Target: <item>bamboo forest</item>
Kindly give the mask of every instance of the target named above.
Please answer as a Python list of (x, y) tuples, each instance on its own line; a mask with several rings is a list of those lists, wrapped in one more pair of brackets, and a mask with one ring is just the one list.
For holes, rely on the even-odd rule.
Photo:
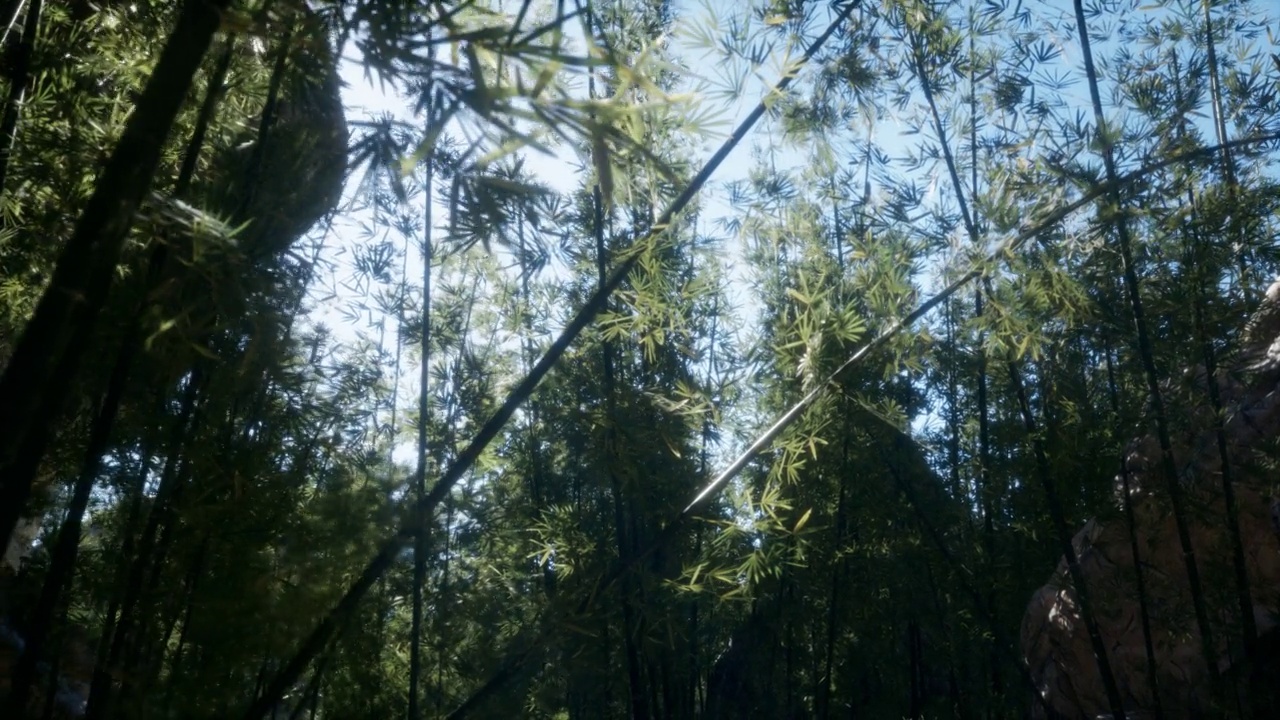
[(1250, 0), (0, 0), (0, 718), (19, 720), (542, 718), (548, 720), (926, 718), (1075, 720), (1280, 717), (1280, 4)]

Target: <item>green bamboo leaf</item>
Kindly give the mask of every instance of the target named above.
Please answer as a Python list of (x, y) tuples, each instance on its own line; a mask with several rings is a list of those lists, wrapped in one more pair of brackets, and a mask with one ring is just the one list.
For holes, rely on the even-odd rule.
[(792, 530), (792, 534), (797, 534), (803, 529), (810, 519), (812, 512), (812, 508), (810, 508), (798, 519)]

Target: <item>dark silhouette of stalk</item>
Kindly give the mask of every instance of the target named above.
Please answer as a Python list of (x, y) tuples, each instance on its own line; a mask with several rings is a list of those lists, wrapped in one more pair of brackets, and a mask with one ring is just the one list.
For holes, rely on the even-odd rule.
[(1202, 0), (1201, 4), (1205, 20), (1206, 62), (1209, 80), (1209, 96), (1216, 139), (1223, 148), (1220, 155), (1223, 175), (1228, 187), (1228, 197), (1233, 209), (1231, 213), (1231, 226), (1239, 246), (1239, 253), (1236, 257), (1239, 275), (1239, 287), (1247, 296), (1248, 288), (1249, 268), (1244, 234), (1239, 221), (1239, 186), (1235, 163), (1230, 148), (1225, 146), (1229, 138), (1222, 101), (1222, 93), (1219, 64), (1217, 54), (1210, 0)]
[(908, 662), (908, 706), (907, 717), (913, 720), (920, 720), (923, 711), (924, 695), (922, 685), (922, 679), (923, 671), (922, 666), (920, 632), (919, 625), (914, 615), (908, 620), (906, 638)]
[(1072, 542), (1072, 534), (1052, 476), (1052, 472), (1041, 435), (1029, 401), (1021, 373), (1016, 361), (1010, 360), (1007, 365), (1010, 380), (1016, 396), (1026, 432), (1031, 441), (1038, 478), (1043, 489), (1061, 551), (1066, 559), (1069, 574), (1108, 700), (1112, 718), (1125, 719), (1123, 704), (1094, 612), (1092, 600)]
[[(1044, 488), (1057, 535), (1064, 552), (1076, 591), (1081, 601), (1081, 612), (1084, 617), (1092, 648), (1113, 717), (1121, 720), (1125, 717), (1121, 696), (1093, 613), (1088, 591), (1075, 554), (1062, 506), (1054, 487), (1042, 440), (1038, 434), (1017, 365), (1010, 361), (1008, 369), (1018, 395), (1025, 427), (1032, 440), (1041, 484)], [(980, 243), (980, 231), (975, 211), (971, 213), (955, 159), (947, 139), (946, 130), (928, 79), (923, 49), (918, 38), (914, 42), (917, 70), (961, 214), (962, 219), (972, 244), (977, 248)], [(976, 87), (971, 64), (970, 84), (971, 118), (970, 129), (972, 194), (977, 194)], [(980, 426), (987, 424), (985, 354), (980, 340), (978, 349), (980, 370), (979, 386)], [(981, 467), (983, 494), (989, 498), (989, 446), (985, 431), (980, 429)], [(984, 534), (986, 538), (989, 569), (994, 570), (993, 532), (989, 499), (984, 499)], [(975, 315), (981, 318), (984, 291), (980, 286), (975, 292)], [(992, 681), (994, 692), (999, 692), (998, 665), (993, 661)], [(994, 574), (988, 604), (995, 611)]]
[[(439, 555), (441, 559), (440, 578), (436, 588), (435, 637), (436, 652), (434, 707), (437, 715), (441, 712), (444, 698), (444, 674), (450, 647), (448, 618), (449, 592), (451, 585), (452, 530), (454, 526), (455, 497), (451, 495), (444, 499), (444, 518)], [(454, 447), (456, 443), (455, 429), (463, 412), (462, 401), (459, 397), (466, 355), (466, 340), (471, 334), (471, 324), (479, 286), (478, 283), (470, 283), (470, 292), (465, 303), (466, 310), (458, 335), (459, 343), (448, 374), (454, 381), (445, 387), (449, 390), (442, 399), (443, 425), (446, 429), (442, 441), (437, 444), (437, 463), (443, 463), (446, 448)], [(464, 269), (461, 285), (468, 286), (468, 277)]]
[[(841, 557), (837, 562), (828, 593), (824, 663), (817, 701), (817, 717), (826, 719), (830, 714), (830, 701), (835, 663), (835, 648), (839, 632), (839, 608), (841, 597), (841, 591), (845, 584), (848, 563), (846, 557)], [(848, 431), (847, 428), (842, 441), (840, 487), (837, 501), (834, 544), (838, 553), (844, 541), (848, 520), (846, 471), (848, 459)]]
[(184, 456), (173, 484), (173, 495), (160, 511), (158, 526), (160, 531), (148, 559), (150, 572), (138, 595), (138, 601), (132, 614), (137, 620), (132, 625), (137, 629), (130, 635), (122, 636), (124, 641), (123, 661), (117, 666), (125, 670), (120, 686), (118, 703), (126, 708), (145, 699), (140, 697), (147, 681), (145, 673), (150, 650), (155, 642), (151, 634), (157, 625), (163, 627), (167, 625), (161, 606), (163, 599), (159, 589), (163, 575), (179, 532), (178, 515), (179, 501), (190, 484), (193, 468), (184, 448)]
[[(531, 309), (533, 305), (530, 283), (534, 270), (530, 263), (534, 251), (526, 241), (526, 209), (521, 205), (516, 217), (517, 227), (517, 253), (520, 266), (520, 302), (524, 304), (520, 311), (526, 336), (521, 341), (522, 369), (527, 373), (536, 359), (535, 333)], [(544, 466), (540, 435), (541, 431), (541, 404), (535, 397), (529, 400), (529, 421), (526, 446), (530, 461), (529, 484), (534, 514), (544, 511), (548, 504), (544, 494)], [(555, 592), (555, 573), (550, 563), (544, 563), (542, 567), (544, 593), (549, 599)]]
[[(956, 671), (956, 650), (953, 632), (946, 632), (947, 661), (948, 667), (948, 699), (953, 716), (962, 720), (970, 716), (968, 710), (962, 698)], [(941, 598), (942, 592), (938, 585), (931, 563), (925, 560), (924, 567), (935, 614), (944, 631), (948, 628), (948, 617), (944, 610)]]
[[(26, 94), (30, 91), (34, 79), (32, 59), (43, 7), (43, 0), (29, 0), (21, 38), (14, 54), (14, 65), (9, 74), (9, 93), (3, 115), (0, 119), (0, 195), (2, 195), (7, 179), (7, 173), (12, 152), (17, 140), (17, 129)], [(16, 18), (19, 3), (15, 3), (8, 17)], [(0, 46), (0, 53), (5, 49)]]
[(132, 227), (136, 212), (150, 187), (172, 125), (216, 31), (229, 0), (186, 0), (173, 30), (81, 217), (59, 258), (50, 283), (27, 324), (0, 381), (0, 468), (0, 538), (6, 545), (28, 499), (52, 423), (75, 379), (81, 358), (89, 355), (97, 320), (107, 300), (124, 240)]
[(1137, 336), (1137, 349), (1145, 372), (1161, 453), (1161, 469), (1169, 496), (1190, 589), (1204, 659), (1210, 679), (1212, 696), (1217, 704), (1222, 702), (1222, 690), (1208, 608), (1191, 539), (1183, 493), (1180, 486), (1171, 444), (1169, 425), (1145, 315), (1139, 282), (1132, 254), (1132, 246), (1128, 224), (1124, 216), (1123, 199), (1114, 187), (1119, 175), (1115, 162), (1113, 144), (1103, 111), (1091, 49), (1088, 29), (1082, 0), (1074, 0), (1076, 20), (1092, 105), (1108, 183), (1113, 186), (1109, 199), (1119, 215), (1111, 221), (1117, 234), (1124, 281), (1130, 303)]
[[(830, 716), (830, 701), (835, 670), (835, 648), (839, 627), (839, 607), (849, 568), (848, 556), (842, 556), (836, 566), (828, 595), (827, 628), (823, 669), (816, 700), (816, 715), (824, 719)], [(839, 490), (836, 509), (834, 547), (840, 552), (849, 527), (847, 489), (850, 438), (853, 431), (847, 421), (850, 412), (848, 396), (841, 399), (841, 417), (845, 420), (842, 432)], [(843, 306), (846, 302), (844, 290), (846, 266), (843, 242), (845, 230), (838, 200), (833, 203), (833, 225), (840, 282), (835, 293), (835, 306)], [(869, 180), (871, 155), (869, 151), (863, 167), (864, 179), (861, 206), (866, 207), (870, 200), (870, 187)], [(856, 212), (852, 230), (859, 235), (866, 233), (864, 214)], [(833, 177), (831, 186), (834, 194), (837, 182)]]
[[(617, 403), (613, 345), (609, 338), (601, 338), (602, 390), (605, 400), (605, 418), (602, 442), (605, 471), (609, 479), (614, 519), (616, 549), (620, 562), (627, 562), (633, 549), (626, 517), (626, 506), (622, 486), (615, 467), (617, 438), (614, 430)], [(632, 720), (649, 720), (649, 709), (641, 676), (641, 660), (635, 637), (637, 630), (633, 598), (635, 590), (630, 576), (623, 577), (619, 590), (623, 625), (622, 634)], [(604, 198), (601, 185), (604, 181), (597, 170), (591, 189), (591, 232), (594, 240), (599, 291), (603, 291), (608, 281), (609, 252), (605, 240)], [(585, 30), (594, 37), (595, 19), (589, 0), (586, 6)], [(590, 99), (596, 100), (595, 71), (588, 73), (588, 93)], [(608, 159), (596, 158), (597, 166)]]
[[(701, 680), (701, 648), (699, 638), (699, 600), (695, 596), (690, 603), (689, 635), (690, 639), (688, 696), (687, 717), (693, 717), (705, 714), (705, 694)], [(707, 367), (707, 388), (714, 387), (718, 372), (716, 342), (720, 309), (720, 297), (717, 293), (713, 300)], [(700, 436), (699, 465), (698, 476), (705, 476), (709, 468), (709, 446), (712, 436), (712, 409), (710, 405), (703, 416)], [(703, 534), (696, 527), (694, 531), (695, 557), (700, 557), (703, 549)]]
[(89, 444), (65, 519), (60, 529), (50, 560), (50, 566), (41, 590), (39, 601), (27, 626), (26, 645), (14, 669), (8, 706), (14, 718), (23, 716), (35, 676), (36, 666), (43, 654), (45, 642), (53, 628), (55, 609), (61, 605), (61, 597), (73, 574), (77, 558), (83, 518), (98, 471), (102, 456), (106, 449), (115, 409), (119, 404), (121, 393), (125, 385), (122, 375), (127, 369), (126, 363), (117, 363), (111, 379), (111, 391), (103, 401), (93, 423)]
[[(101, 441), (106, 441), (120, 405), (119, 386), (123, 386), (141, 345), (141, 322), (154, 298), (150, 295), (168, 269), (170, 243), (159, 242), (152, 246), (146, 278), (146, 292), (136, 313), (126, 332), (108, 390), (108, 399), (115, 393), (114, 402), (105, 402), (99, 417), (106, 429)], [(173, 196), (180, 198), (187, 196), (210, 127), (225, 88), (225, 81), (235, 50), (234, 36), (227, 38), (224, 49), (211, 77), (173, 189)], [(118, 663), (122, 648), (119, 644), (133, 625), (137, 586), (131, 582), (125, 590), (123, 620), (125, 625), (115, 627), (115, 612), (110, 613), (103, 639), (106, 655), (100, 653), (93, 686), (99, 693), (110, 692), (110, 686), (103, 686), (104, 677), (99, 675), (103, 668)], [(154, 522), (158, 521), (165, 508), (159, 503), (162, 496), (158, 492), (141, 550), (148, 557), (154, 550)], [(180, 457), (178, 445), (171, 445), (171, 454), (160, 482), (167, 502), (172, 492), (173, 475)], [(99, 447), (92, 440), (86, 451), (86, 466), (100, 462), (105, 446)], [(197, 368), (188, 387), (188, 393), (196, 393), (202, 373)], [(185, 400), (178, 426), (185, 426), (192, 406)], [(91, 691), (90, 708), (94, 707)], [(194, 403), (194, 394), (187, 397)], [(143, 560), (141, 554), (134, 562)]]
[(960, 465), (961, 433), (958, 367), (960, 362), (959, 343), (956, 330), (955, 303), (946, 302), (945, 317), (947, 357), (947, 439), (948, 477), (954, 497), (959, 500), (967, 497), (961, 480)]
[[(1130, 547), (1134, 562), (1134, 573), (1146, 661), (1148, 681), (1153, 700), (1152, 711), (1155, 720), (1163, 720), (1163, 709), (1160, 693), (1148, 601), (1132, 502), (1128, 466), (1122, 454), (1119, 464), (1119, 473), (1122, 484), (1123, 500), (1122, 504)], [(1112, 427), (1120, 427), (1120, 411), (1119, 396), (1109, 339), (1104, 348)]]
[[(977, 362), (976, 394), (978, 426), (978, 492), (983, 521), (983, 549), (990, 581), (988, 603), (992, 613), (998, 612), (995, 600), (996, 558), (994, 521), (995, 513), (995, 494), (990, 474), (991, 456), (988, 356), (985, 347), (985, 331), (980, 330), (974, 350)], [(980, 232), (975, 215), (971, 214), (957, 166), (935, 98), (925, 62), (925, 52), (919, 37), (913, 33), (912, 44), (917, 76), (934, 124), (934, 128), (954, 190), (962, 221), (973, 245), (978, 248)], [(970, 139), (972, 192), (977, 193), (976, 93), (975, 64), (972, 59), (974, 40), (970, 36), (970, 102), (971, 116)], [(990, 662), (992, 695), (999, 698), (1003, 692), (999, 663), (995, 660), (993, 647)], [(974, 291), (974, 318), (980, 322), (985, 313), (983, 294), (979, 288)]]
[[(1205, 322), (1205, 309), (1213, 279), (1207, 276), (1210, 268), (1204, 240), (1196, 230), (1199, 221), (1198, 204), (1194, 190), (1188, 189), (1187, 261), (1185, 265), (1190, 271), (1192, 287), (1193, 324), (1200, 348), (1212, 418), (1212, 423), (1220, 464), (1220, 480), (1236, 585), (1236, 595), (1249, 689), (1255, 714), (1265, 713), (1256, 674), (1258, 635), (1234, 490), (1234, 475), (1224, 422), (1226, 413), (1218, 384), (1217, 356)], [(1229, 201), (1234, 203), (1238, 197), (1233, 164), (1229, 150), (1222, 153), (1224, 174), (1227, 180)], [(1216, 64), (1211, 24), (1207, 30), (1208, 38), (1211, 90), (1217, 91)], [(1225, 137), (1225, 125), (1221, 124), (1221, 110), (1217, 96), (1212, 98), (1215, 125), (1219, 130), (1219, 137)], [(1176, 53), (1172, 59), (1177, 92), (1183, 93)], [(1238, 232), (1238, 212), (1233, 205), (1231, 226)], [(1178, 124), (1179, 135), (1186, 135), (1186, 125), (1184, 117)], [(1243, 252), (1243, 237), (1237, 233), (1237, 240)], [(1206, 22), (1210, 22), (1209, 7), (1205, 5)], [(1242, 273), (1240, 283), (1243, 288), (1246, 278)]]
[[(188, 631), (191, 625), (200, 578), (204, 572), (210, 537), (206, 532), (184, 584), (185, 588), (180, 631), (170, 664), (170, 670), (164, 695), (164, 714), (168, 712), (175, 695), (174, 688), (184, 671), (183, 663)], [(151, 668), (147, 689), (153, 687), (162, 664), (158, 662)], [(169, 637), (173, 629), (172, 622), (159, 646), (162, 655), (169, 642)]]
[(293, 31), (291, 27), (282, 38), (268, 83), (267, 96), (260, 118), (255, 142), (245, 172), (242, 195), (234, 216), (242, 221), (246, 218), (256, 199), (261, 182), (261, 174), (266, 155), (270, 133), (276, 122), (282, 85), (287, 71)]
[(149, 460), (153, 453), (152, 448), (148, 447), (141, 456), (143, 464), (133, 484), (129, 489), (129, 509), (114, 574), (115, 581), (112, 588), (100, 638), (95, 656), (93, 682), (99, 682), (98, 671), (107, 667), (110, 650), (119, 619), (119, 615), (126, 590), (125, 580), (133, 559), (138, 525), (141, 520), (143, 492), (150, 471)]
[[(26, 630), (27, 645), (15, 668), (10, 693), (10, 705), (15, 714), (25, 707), (36, 666), (42, 656), (44, 643), (52, 628), (54, 608), (61, 606), (61, 594), (69, 583), (77, 561), (83, 516), (109, 444), (133, 364), (141, 347), (141, 323), (150, 300), (149, 294), (159, 281), (167, 262), (168, 243), (158, 242), (152, 248), (146, 276), (146, 293), (137, 312), (126, 328), (104, 396), (95, 415), (66, 518), (59, 532), (38, 604)], [(233, 43), (229, 43), (215, 71), (187, 148), (182, 168), (174, 189), (174, 195), (179, 198), (186, 194), (221, 92), (232, 54)]]
[[(427, 432), (429, 413), (429, 388), (431, 348), (431, 274), (433, 259), (432, 233), (433, 217), (433, 173), (432, 162), (429, 157), (426, 162), (423, 253), (423, 315), (420, 339), (421, 359), (419, 403), (419, 419), (417, 431), (417, 466), (414, 478), (414, 491), (420, 508), (427, 495), (426, 481), (427, 463)], [(429, 515), (422, 515), (417, 518), (418, 532), (414, 536), (412, 606), (408, 715), (409, 720), (420, 719), (419, 693), (422, 671), (421, 657), (423, 610), (423, 592), (426, 579), (427, 543)]]
[[(1232, 562), (1236, 583), (1236, 596), (1240, 617), (1242, 637), (1250, 685), (1255, 691), (1258, 678), (1253, 676), (1259, 659), (1257, 655), (1258, 635), (1243, 544), (1240, 532), (1237, 504), (1234, 491), (1234, 476), (1224, 423), (1225, 411), (1217, 381), (1218, 374), (1216, 354), (1205, 327), (1204, 310), (1205, 285), (1202, 278), (1197, 278), (1193, 306), (1195, 327), (1200, 343), (1212, 416), (1212, 423), (1221, 466), (1220, 475), (1228, 537), (1232, 554)], [(1190, 267), (1202, 267), (1194, 263)]]
[[(834, 669), (835, 649), (839, 627), (839, 607), (848, 567), (847, 557), (840, 557), (832, 574), (827, 606), (825, 649), (822, 672), (815, 704), (816, 716), (824, 720), (829, 717)], [(846, 423), (841, 433), (839, 490), (835, 516), (835, 532), (833, 544), (838, 554), (844, 542), (848, 521), (847, 482), (851, 430)], [(836, 243), (837, 263), (840, 273), (840, 284), (836, 294), (836, 306), (844, 305), (843, 291), (844, 278), (843, 229), (838, 202), (833, 204), (833, 220)], [(849, 411), (847, 396), (842, 401), (842, 417), (847, 419)], [(834, 177), (831, 185), (835, 189)]]
[(314, 717), (324, 671), (328, 663), (330, 655), (325, 655), (320, 658), (310, 680), (301, 696), (303, 700), (296, 705), (289, 716), (289, 720), (300, 720), (303, 712), (309, 709), (312, 717)]
[[(191, 471), (184, 446), (177, 446), (167, 465), (138, 555), (133, 566), (119, 626), (113, 639), (108, 664), (112, 668), (140, 668), (146, 665), (144, 656), (154, 641), (150, 636), (150, 626), (143, 624), (144, 619), (151, 617), (161, 576), (173, 541), (177, 500), (188, 482)], [(268, 99), (261, 114), (254, 149), (240, 185), (244, 194), (236, 212), (236, 221), (243, 221), (248, 213), (249, 199), (253, 198), (260, 183), (261, 166), (276, 118), (280, 93), (287, 66), (286, 62), (291, 34), (286, 33), (269, 81)], [(225, 77), (234, 49), (233, 40), (229, 38), (202, 107), (202, 114), (206, 114), (193, 137), (193, 144), (186, 156), (175, 191), (185, 194), (191, 182), (199, 149), (194, 143), (203, 139), (222, 93)], [(133, 674), (126, 674), (120, 688), (118, 704), (137, 702), (140, 690), (130, 680)], [(207, 373), (206, 362), (201, 359), (195, 364), (187, 390), (197, 392)], [(163, 245), (157, 247), (152, 257), (155, 284), (163, 272), (167, 250)], [(259, 407), (266, 402), (267, 389), (257, 394), (256, 403)], [(190, 420), (186, 438), (192, 438), (197, 421)], [(110, 697), (111, 688), (108, 683), (104, 690), (103, 708)], [(232, 419), (225, 428), (228, 435), (235, 433), (235, 424)], [(191, 408), (184, 399), (183, 416), (189, 419)], [(207, 336), (202, 341), (212, 354)], [(149, 576), (145, 583), (138, 584), (144, 575)]]
[[(465, 474), (587, 325), (603, 310), (607, 299), (639, 263), (640, 253), (630, 252), (611, 272), (606, 282), (592, 294), (526, 376), (512, 391), (445, 471), (402, 529), (382, 543), (378, 552), (335, 606), (325, 616), (271, 682), (263, 695), (248, 708), (245, 717), (256, 720), (268, 712), (276, 698), (280, 697), (300, 679), (306, 668), (336, 631), (346, 623), (370, 588), (393, 564), (402, 546), (413, 538), (419, 512), (429, 514)], [(767, 106), (763, 100), (744, 118), (702, 168), (662, 214), (647, 233), (637, 239), (634, 247), (641, 247), (662, 234), (678, 215), (685, 209), (727, 157), (765, 114)], [(857, 6), (855, 1), (847, 5), (793, 66), (795, 70), (809, 61), (844, 22)], [(774, 92), (786, 90), (797, 74), (789, 71), (774, 87)]]
[(146, 573), (157, 550), (160, 527), (179, 491), (179, 465), (191, 432), (192, 420), (197, 398), (203, 387), (203, 375), (198, 369), (188, 380), (180, 410), (171, 430), (166, 460), (147, 521), (123, 584), (119, 615), (104, 662), (98, 662), (95, 667), (85, 714), (86, 720), (93, 720), (104, 717), (109, 705), (113, 682), (112, 673), (117, 670), (138, 619), (138, 606), (143, 592)]

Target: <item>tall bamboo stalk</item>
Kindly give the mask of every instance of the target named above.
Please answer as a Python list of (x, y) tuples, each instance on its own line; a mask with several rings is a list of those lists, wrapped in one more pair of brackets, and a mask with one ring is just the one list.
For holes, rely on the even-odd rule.
[[(1033, 445), (1040, 483), (1044, 489), (1056, 535), (1067, 563), (1098, 669), (1113, 717), (1122, 720), (1125, 716), (1122, 699), (1094, 613), (1092, 600), (1072, 544), (1072, 534), (1054, 484), (1041, 438), (1026, 395), (1020, 371), (1014, 362), (1009, 362), (1008, 370), (1017, 395), (1025, 427)], [(922, 45), (917, 35), (914, 42), (917, 71), (965, 227), (972, 245), (979, 248), (981, 238), (976, 213), (977, 178), (976, 103), (976, 82), (971, 70), (976, 63), (971, 60), (970, 89), (970, 112), (971, 192), (975, 201), (972, 206), (966, 198), (967, 193), (960, 179), (959, 171), (946, 134), (946, 129), (929, 81)], [(979, 389), (979, 402), (985, 417), (985, 372), (981, 372)], [(977, 318), (981, 318), (983, 289), (980, 285), (975, 292)], [(998, 672), (993, 658), (993, 692), (999, 693)], [(991, 537), (990, 515), (987, 511), (985, 520), (987, 537)], [(985, 353), (980, 344), (978, 351), (983, 357), (979, 365), (985, 370)], [(989, 606), (994, 613), (995, 603), (993, 595), (988, 598)], [(982, 473), (987, 473), (987, 462), (983, 461)], [(985, 488), (989, 482), (989, 478), (982, 483)], [(994, 561), (990, 554), (987, 561)]]
[(1122, 262), (1122, 274), (1136, 331), (1136, 344), (1147, 382), (1161, 455), (1161, 471), (1170, 500), (1190, 590), (1203, 656), (1211, 682), (1211, 690), (1214, 701), (1221, 704), (1222, 692), (1212, 628), (1189, 526), (1183, 493), (1179, 483), (1172, 446), (1168, 419), (1146, 318), (1138, 276), (1133, 257), (1129, 227), (1124, 212), (1124, 201), (1115, 185), (1119, 177), (1114, 156), (1112, 133), (1105, 118), (1100, 95), (1098, 78), (1092, 56), (1088, 26), (1082, 0), (1074, 0), (1076, 21), (1094, 116), (1108, 183), (1112, 185), (1109, 195), (1116, 216), (1110, 220), (1116, 233)]
[[(1193, 188), (1187, 188), (1188, 227), (1184, 228), (1186, 236), (1185, 267), (1189, 269), (1194, 328), (1205, 373), (1206, 392), (1210, 403), (1211, 423), (1220, 465), (1219, 479), (1223, 498), (1228, 542), (1231, 550), (1237, 608), (1248, 684), (1250, 688), (1252, 711), (1260, 717), (1267, 713), (1258, 697), (1257, 658), (1258, 634), (1234, 488), (1234, 470), (1224, 423), (1226, 414), (1219, 386), (1218, 357), (1208, 330), (1205, 313), (1211, 288), (1217, 280), (1209, 275), (1210, 266), (1206, 241), (1199, 230), (1199, 200)], [(1220, 137), (1225, 137), (1225, 125), (1221, 125), (1221, 109), (1217, 98), (1216, 63), (1211, 23), (1207, 31), (1213, 113)], [(1221, 157), (1230, 200), (1234, 204), (1238, 196), (1230, 152), (1226, 150)], [(1175, 51), (1171, 60), (1177, 93), (1183, 93), (1181, 66)], [(1231, 229), (1238, 231), (1238, 210), (1232, 207)], [(1178, 134), (1185, 136), (1187, 131), (1184, 117), (1179, 119)], [(1239, 286), (1245, 287), (1246, 278), (1242, 271)], [(1243, 238), (1238, 235), (1237, 241), (1243, 253)], [(1206, 21), (1212, 23), (1205, 5)]]
[(89, 355), (95, 327), (113, 282), (119, 256), (138, 209), (152, 182), (165, 142), (230, 0), (185, 0), (174, 28), (81, 217), (57, 261), (49, 287), (40, 299), (0, 380), (0, 463), (0, 539), (6, 545), (30, 495), (39, 461), (44, 453), (50, 429), (78, 373), (80, 359)]
[[(617, 418), (616, 376), (612, 341), (601, 337), (602, 389), (606, 405), (602, 447), (606, 474), (609, 479), (614, 518), (616, 550), (621, 561), (628, 562), (632, 552), (626, 504), (620, 479), (615, 466), (617, 437), (614, 428)], [(629, 687), (631, 720), (649, 720), (649, 705), (642, 679), (640, 655), (636, 640), (637, 627), (633, 597), (634, 589), (632, 579), (630, 575), (623, 578), (619, 588), (623, 620), (622, 636)], [(597, 171), (591, 186), (592, 236), (594, 240), (599, 292), (605, 289), (608, 279), (609, 252), (605, 239), (605, 224), (603, 179)], [(595, 71), (588, 74), (588, 97), (595, 101), (597, 94)], [(586, 32), (595, 34), (594, 19), (590, 2), (587, 2)], [(597, 167), (608, 160), (597, 158)]]
[[(1149, 609), (1149, 603), (1133, 505), (1128, 465), (1122, 454), (1119, 460), (1119, 474), (1122, 485), (1122, 503), (1130, 549), (1133, 558), (1135, 586), (1144, 645), (1148, 684), (1153, 699), (1151, 711), (1155, 720), (1163, 720), (1163, 710)], [(1120, 421), (1121, 417), (1118, 388), (1109, 338), (1103, 349), (1104, 354), (1112, 427), (1121, 427)]]
[[(419, 420), (417, 430), (417, 466), (414, 476), (414, 490), (417, 507), (425, 507), (428, 439), (430, 361), (431, 357), (431, 276), (434, 257), (432, 240), (434, 191), (434, 171), (432, 159), (428, 157), (426, 161), (424, 185), (424, 224), (422, 252), (424, 266), (423, 275), (423, 314), (420, 338), (421, 365), (419, 379), (420, 385), (418, 402)], [(419, 701), (419, 689), (422, 673), (421, 653), (423, 616), (423, 594), (426, 577), (428, 516), (417, 517), (418, 532), (414, 535), (412, 606), (408, 711), (408, 720), (418, 720), (421, 716)], [(429, 98), (427, 104), (427, 117), (431, 116)]]

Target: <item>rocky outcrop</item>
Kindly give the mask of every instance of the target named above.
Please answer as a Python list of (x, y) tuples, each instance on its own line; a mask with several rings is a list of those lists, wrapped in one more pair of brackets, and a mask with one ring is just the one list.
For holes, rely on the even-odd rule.
[(244, 51), (258, 55), (257, 61), (269, 68), (283, 49), (288, 51), (276, 105), (263, 112), (268, 118), (265, 137), (259, 137), (261, 116), (246, 124), (238, 143), (217, 155), (197, 185), (197, 195), (206, 209), (236, 224), (249, 222), (238, 238), (242, 251), (262, 259), (288, 248), (339, 204), (345, 179), (348, 133), (342, 101), (338, 62), (329, 43), (328, 28), (320, 16), (309, 12), (287, 13), (267, 26), (276, 43)]
[[(1225, 411), (1224, 426), (1254, 614), (1260, 636), (1275, 632), (1280, 606), (1280, 507), (1266, 453), (1280, 435), (1280, 281), (1276, 282), (1242, 334), (1240, 349), (1216, 378)], [(1131, 444), (1126, 453), (1126, 472), (1151, 623), (1158, 688), (1165, 717), (1196, 717), (1209, 700), (1209, 667), (1201, 648), (1184, 560), (1161, 471), (1161, 452), (1154, 433)], [(1170, 406), (1179, 408), (1179, 420), (1188, 420), (1172, 439), (1180, 485), (1186, 496), (1192, 542), (1212, 618), (1217, 667), (1225, 675), (1238, 669), (1243, 655), (1231, 541), (1226, 522), (1221, 459), (1203, 368), (1195, 368), (1169, 389)], [(1043, 702), (1037, 712), (1073, 717), (1109, 717), (1108, 702), (1063, 559), (1048, 582), (1032, 596), (1021, 626), (1021, 648)], [(1136, 587), (1135, 565), (1127, 523), (1120, 519), (1104, 523), (1090, 520), (1073, 538), (1116, 679), (1128, 711), (1142, 712), (1154, 706)], [(1124, 477), (1116, 476), (1117, 503), (1123, 498)]]

